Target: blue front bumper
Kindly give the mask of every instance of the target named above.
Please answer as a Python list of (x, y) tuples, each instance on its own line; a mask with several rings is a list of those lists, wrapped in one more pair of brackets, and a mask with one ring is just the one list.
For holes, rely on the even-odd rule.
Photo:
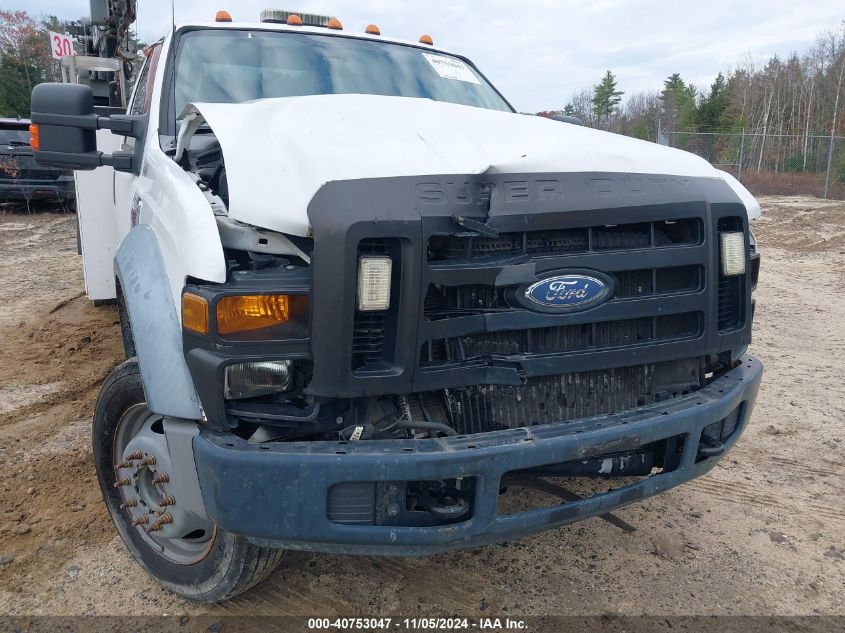
[[(480, 545), (515, 538), (601, 514), (664, 491), (708, 472), (741, 435), (751, 414), (763, 371), (760, 361), (746, 355), (740, 365), (693, 394), (629, 412), (567, 422), (474, 435), (427, 440), (250, 444), (233, 436), (206, 431), (194, 438), (194, 452), (203, 499), (210, 517), (225, 530), (247, 536), (254, 542), (293, 549), (362, 554), (417, 555)], [(683, 438), (683, 449), (677, 466), (618, 489), (550, 507), (504, 515), (496, 513), (502, 476), (509, 472), (632, 450), (670, 438)], [(426, 481), (473, 477), (476, 484), (471, 519), (446, 525), (420, 527), (344, 524), (330, 521), (328, 509), (329, 490), (336, 484), (351, 482)], [(702, 430), (729, 417), (735, 419), (736, 427), (723, 441), (723, 447), (702, 449)]]

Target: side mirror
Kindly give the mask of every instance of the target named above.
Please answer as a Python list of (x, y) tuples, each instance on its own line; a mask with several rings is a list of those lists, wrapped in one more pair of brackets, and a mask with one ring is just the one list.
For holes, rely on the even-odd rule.
[(111, 129), (114, 133), (137, 138), (142, 134), (142, 118), (124, 115), (98, 116), (94, 108), (93, 94), (90, 87), (78, 84), (45, 83), (35, 86), (32, 94), (31, 111), (33, 155), (39, 164), (81, 170), (91, 170), (103, 165), (108, 165), (119, 171), (132, 171), (134, 154), (130, 152), (116, 152), (112, 154), (105, 154), (97, 150), (96, 129)]

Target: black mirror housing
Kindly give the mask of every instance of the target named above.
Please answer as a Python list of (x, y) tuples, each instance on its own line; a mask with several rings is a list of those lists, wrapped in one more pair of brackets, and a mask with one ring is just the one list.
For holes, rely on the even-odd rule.
[[(31, 116), (32, 123), (38, 126), (39, 148), (33, 153), (37, 162), (65, 166), (72, 166), (77, 169), (92, 169), (100, 164), (100, 154), (97, 150), (96, 142), (97, 116), (94, 110), (93, 94), (90, 87), (77, 84), (44, 83), (34, 87), (32, 95)], [(62, 125), (65, 118), (70, 122), (87, 123), (87, 125)]]
[(82, 170), (91, 170), (103, 165), (110, 165), (119, 171), (132, 171), (134, 163), (132, 154), (124, 152), (105, 154), (97, 150), (96, 131), (102, 128), (111, 129), (114, 133), (138, 138), (142, 133), (143, 127), (140, 118), (125, 115), (99, 116), (95, 113), (93, 94), (90, 87), (78, 84), (45, 83), (35, 86), (32, 93), (31, 122), (38, 127), (39, 146), (32, 155), (39, 164)]

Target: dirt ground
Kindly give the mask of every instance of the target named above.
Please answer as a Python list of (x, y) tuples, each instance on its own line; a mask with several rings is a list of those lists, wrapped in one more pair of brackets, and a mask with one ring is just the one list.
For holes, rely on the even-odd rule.
[(160, 588), (134, 563), (116, 535), (97, 491), (90, 444), (90, 419), (99, 383), (121, 357), (116, 311), (112, 306), (94, 307), (84, 296), (80, 257), (75, 252), (75, 217), (61, 214), (0, 214), (0, 614), (272, 614), (343, 615), (722, 614), (845, 614), (845, 260), (845, 203), (811, 198), (763, 198), (764, 216), (754, 226), (763, 256), (753, 351), (767, 366), (752, 424), (737, 446), (711, 474), (661, 496), (619, 511), (618, 515), (638, 529), (628, 534), (598, 518), (512, 543), (421, 559), (362, 558), (292, 553), (267, 582), (227, 604), (210, 607), (191, 605)]

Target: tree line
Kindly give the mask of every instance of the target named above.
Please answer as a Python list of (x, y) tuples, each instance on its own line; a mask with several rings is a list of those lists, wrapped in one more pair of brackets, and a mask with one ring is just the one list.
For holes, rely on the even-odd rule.
[(845, 119), (842, 115), (845, 98), (842, 94), (845, 83), (845, 20), (839, 28), (821, 34), (805, 53), (793, 53), (784, 60), (776, 55), (761, 65), (750, 59), (741, 60), (734, 70), (719, 73), (708, 89), (684, 81), (679, 72), (668, 75), (661, 88), (627, 95), (619, 88), (616, 76), (609, 69), (596, 85), (576, 90), (564, 108), (537, 113), (543, 115), (565, 114), (579, 117), (586, 125), (649, 140), (656, 140), (660, 132), (702, 132), (725, 131), (792, 135), (845, 133)]

